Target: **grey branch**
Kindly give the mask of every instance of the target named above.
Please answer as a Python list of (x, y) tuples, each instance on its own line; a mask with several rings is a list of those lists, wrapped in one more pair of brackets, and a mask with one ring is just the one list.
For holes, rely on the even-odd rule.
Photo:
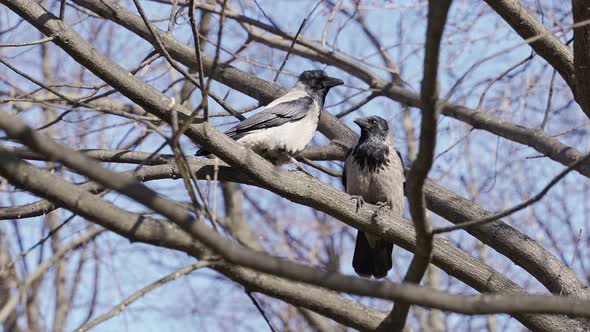
[[(573, 64), (575, 68), (575, 90), (573, 90), (582, 109), (586, 115), (590, 117), (590, 31), (590, 26), (586, 25), (574, 30), (574, 55)], [(574, 23), (581, 22), (590, 19), (590, 8), (587, 1), (579, 0), (572, 0), (572, 7)]]
[[(424, 194), (424, 184), (433, 163), (435, 149), (439, 109), (437, 104), (438, 94), (438, 72), (440, 45), (448, 13), (452, 0), (430, 0), (429, 4), (424, 61), (424, 71), (421, 89), (421, 101), (422, 115), (419, 148), (418, 154), (409, 171), (406, 185), (410, 211), (416, 232), (416, 249), (403, 281), (408, 283), (419, 284), (427, 270), (432, 254), (433, 238), (432, 227), (427, 216)], [(397, 302), (383, 325), (382, 331), (390, 330), (401, 331), (405, 325), (410, 307), (410, 303)]]
[(570, 87), (575, 94), (576, 92), (575, 85), (573, 57), (571, 50), (565, 45), (540, 22), (533, 17), (520, 1), (516, 0), (486, 0), (486, 3), (497, 13), (524, 39), (538, 36), (542, 37), (530, 44), (533, 50), (546, 60), (552, 66), (557, 70)]
[[(0, 173), (18, 186), (57, 202), (71, 210), (127, 238), (133, 242), (143, 242), (184, 252), (197, 258), (211, 257), (211, 252), (207, 250), (186, 233), (167, 221), (147, 217), (124, 210), (95, 196), (57, 176), (33, 167), (1, 151), (3, 160), (15, 162), (2, 164)], [(338, 294), (321, 288), (294, 282), (246, 269), (218, 260), (213, 268), (249, 289), (280, 298), (292, 304), (310, 309), (329, 317), (345, 325), (366, 330), (374, 329), (384, 316), (382, 313), (370, 309)]]

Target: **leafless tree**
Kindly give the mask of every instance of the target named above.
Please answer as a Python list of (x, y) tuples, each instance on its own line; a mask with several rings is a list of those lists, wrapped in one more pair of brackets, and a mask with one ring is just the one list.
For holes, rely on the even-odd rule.
[[(344, 330), (415, 331), (590, 331), (589, 208), (588, 118), (590, 114), (590, 4), (582, 0), (568, 2), (537, 0), (436, 1), (252, 0), (152, 0), (148, 1), (80, 0), (58, 1), (0, 0), (0, 220), (0, 323), (2, 331), (141, 330), (339, 331)], [(298, 157), (315, 176), (275, 166), (220, 133), (283, 94), (303, 69), (324, 69), (347, 83), (330, 94), (314, 141)], [(350, 120), (369, 113), (386, 117), (407, 164), (405, 220), (368, 203), (357, 211), (355, 201), (342, 191), (339, 179), (345, 154), (358, 137)], [(350, 266), (354, 227), (396, 243), (394, 269), (384, 281), (354, 277)], [(192, 158), (198, 145), (206, 148), (218, 158)]]

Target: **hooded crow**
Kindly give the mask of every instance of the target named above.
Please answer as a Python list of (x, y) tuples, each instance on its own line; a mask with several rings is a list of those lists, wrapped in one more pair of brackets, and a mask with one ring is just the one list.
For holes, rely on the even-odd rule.
[[(329, 90), (333, 87), (343, 84), (342, 80), (330, 77), (322, 70), (309, 70), (302, 73), (294, 87), (281, 97), (268, 104), (263, 110), (251, 117), (244, 120), (226, 132), (229, 137), (250, 148), (276, 165), (281, 165), (290, 161), (300, 167), (293, 157), (299, 152), (305, 148), (315, 134), (326, 96)], [(205, 150), (201, 149), (195, 154), (198, 156), (210, 154)]]
[[(356, 145), (350, 150), (345, 162), (345, 168), (343, 174), (343, 183), (347, 193), (356, 197), (359, 204), (365, 202), (389, 207), (396, 214), (401, 216), (403, 212), (404, 202), (403, 188), (405, 180), (403, 161), (399, 152), (395, 147), (389, 132), (388, 124), (383, 118), (375, 116), (353, 120), (361, 128), (361, 135)], [(393, 243), (375, 237), (358, 230), (353, 259), (353, 268), (358, 275), (367, 277), (384, 278), (392, 267), (392, 255)]]

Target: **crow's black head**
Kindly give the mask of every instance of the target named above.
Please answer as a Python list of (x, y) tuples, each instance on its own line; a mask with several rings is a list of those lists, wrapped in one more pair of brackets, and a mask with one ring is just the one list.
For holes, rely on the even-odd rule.
[(342, 85), (343, 81), (337, 78), (330, 77), (322, 70), (309, 70), (303, 72), (299, 77), (299, 81), (303, 84), (310, 93), (315, 94), (320, 94), (323, 98), (329, 89), (335, 86)]
[(367, 168), (370, 172), (378, 171), (388, 164), (388, 157), (390, 152), (390, 148), (386, 142), (389, 134), (389, 127), (387, 123), (383, 118), (376, 116), (355, 119), (354, 121), (361, 129), (361, 135), (357, 145), (353, 149), (352, 153), (356, 161), (363, 169)]
[(361, 140), (370, 138), (377, 139), (386, 139), (389, 131), (389, 126), (385, 119), (378, 116), (370, 116), (368, 117), (355, 119), (354, 121), (361, 129)]

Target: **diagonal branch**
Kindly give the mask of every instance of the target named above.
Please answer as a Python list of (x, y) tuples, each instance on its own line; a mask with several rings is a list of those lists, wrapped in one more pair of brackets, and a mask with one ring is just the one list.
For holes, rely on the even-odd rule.
[[(537, 40), (530, 44), (534, 51), (547, 61), (552, 67), (556, 69), (571, 89), (575, 96), (577, 95), (576, 82), (574, 70), (574, 57), (570, 49), (565, 45), (541, 23), (530, 14), (520, 1), (516, 0), (485, 0), (488, 5), (497, 13), (520, 35), (522, 39), (526, 39), (537, 36), (542, 36)], [(590, 113), (586, 113), (589, 117)]]
[[(589, 297), (588, 291), (572, 270), (532, 239), (500, 220), (493, 223), (465, 230), (480, 240), (528, 271), (546, 286), (553, 294), (574, 295), (581, 297)], [(425, 184), (425, 194), (428, 208), (442, 217), (455, 224), (492, 217), (492, 213), (482, 208), (475, 202), (462, 197), (428, 179)], [(148, 160), (149, 153), (135, 151), (113, 150), (80, 150), (89, 157), (105, 162), (125, 163), (151, 165), (163, 165), (157, 167), (153, 166), (140, 169), (133, 174), (139, 181), (148, 181), (166, 178), (177, 178), (179, 174), (172, 155), (158, 155)], [(36, 202), (20, 206), (0, 208), (0, 219), (24, 218), (38, 216), (51, 211), (59, 206), (46, 200), (41, 200)], [(189, 158), (190, 166), (199, 180), (214, 176), (214, 164), (211, 160), (199, 158)], [(342, 160), (345, 154), (339, 146), (313, 146), (309, 151), (315, 158)], [(221, 165), (218, 174), (220, 180), (256, 185), (251, 179), (239, 170)], [(2, 147), (20, 158), (36, 160), (48, 160), (41, 155), (27, 150), (10, 147)], [(80, 185), (82, 189), (95, 193), (102, 191), (104, 187), (92, 182)], [(451, 269), (457, 270), (457, 266)]]
[[(124, 210), (84, 190), (56, 175), (38, 169), (0, 150), (4, 163), (0, 163), (0, 174), (10, 179), (11, 183), (58, 203), (86, 218), (94, 221), (102, 226), (127, 238), (133, 242), (142, 242), (181, 251), (200, 259), (210, 257), (211, 253), (186, 233), (167, 221), (151, 218)], [(373, 330), (384, 315), (338, 294), (321, 288), (294, 282), (239, 267), (223, 261), (217, 261), (213, 267), (231, 279), (241, 284), (248, 289), (264, 293), (281, 299), (292, 304), (310, 309), (327, 316), (343, 324), (364, 330)]]
[[(428, 307), (432, 307), (469, 314), (478, 314), (503, 312), (516, 313), (538, 312), (547, 313), (564, 313), (575, 316), (590, 317), (590, 302), (572, 297), (533, 295), (518, 295), (518, 301), (514, 301), (514, 295), (453, 295), (435, 290), (423, 288), (414, 285), (372, 281), (356, 277), (345, 276), (338, 273), (326, 272), (250, 250), (236, 245), (210, 230), (203, 223), (195, 222), (191, 226), (193, 235), (198, 235), (202, 231), (200, 238), (209, 247), (229, 261), (239, 265), (249, 266), (294, 280), (298, 280), (354, 294), (413, 303)], [(55, 175), (34, 168), (13, 157), (8, 153), (0, 151), (0, 155), (6, 163), (0, 164), (0, 173), (12, 182), (36, 193), (55, 197), (74, 196), (72, 185)], [(131, 232), (136, 233), (138, 230), (135, 222), (124, 217), (124, 225), (116, 222), (121, 219), (117, 211), (133, 215), (99, 199), (106, 208), (90, 204), (80, 204), (80, 198), (91, 199), (92, 195), (87, 195), (65, 198), (72, 203), (67, 205), (78, 214), (105, 222), (105, 219), (112, 218), (108, 222), (115, 227), (127, 228), (131, 225)], [(179, 210), (176, 205), (167, 203), (167, 207), (161, 207), (159, 201), (168, 201), (154, 197), (149, 194), (149, 189), (144, 186), (144, 196), (150, 200), (148, 205), (160, 213), (169, 214), (174, 217), (185, 215), (184, 209)], [(126, 180), (123, 186), (113, 184), (120, 191), (130, 193), (135, 186)], [(61, 182), (61, 187), (42, 185), (49, 179)], [(150, 219), (136, 215), (140, 219), (141, 225), (153, 223)], [(548, 331), (554, 328), (538, 324), (535, 330)], [(561, 322), (568, 328), (576, 325), (576, 321)], [(115, 180), (121, 180), (116, 174), (104, 169)], [(189, 249), (194, 248), (195, 243), (189, 239)], [(140, 202), (147, 203), (145, 199), (138, 197)], [(107, 210), (110, 216), (101, 216)], [(177, 241), (176, 236), (167, 240)], [(348, 210), (354, 210), (352, 202)], [(176, 223), (183, 223), (173, 218)], [(38, 180), (30, 181), (33, 177)], [(105, 178), (105, 182), (112, 182)]]
[[(551, 291), (558, 294), (574, 294), (586, 297), (590, 296), (588, 290), (575, 274), (554, 256), (522, 233), (504, 223), (495, 223), (467, 230), (472, 234), (519, 265), (524, 267), (546, 286)], [(479, 128), (531, 147), (566, 166), (583, 157), (580, 152), (539, 130), (532, 130), (497, 119), (485, 112), (477, 112), (459, 105), (447, 103), (443, 107), (442, 113)], [(492, 214), (473, 202), (462, 197), (433, 182), (427, 182), (426, 193), (429, 206), (437, 214), (454, 223), (483, 218)], [(268, 102), (286, 91), (272, 82), (265, 81), (228, 65), (216, 79), (263, 102)], [(78, 3), (92, 10), (149, 40), (150, 35), (141, 19), (129, 12), (126, 8), (104, 1), (98, 2), (90, 0)], [(358, 138), (355, 133), (328, 113), (324, 113), (321, 118), (319, 130), (331, 139), (337, 138), (347, 148)], [(376, 86), (388, 97), (410, 106), (420, 106), (419, 96), (409, 90), (387, 85), (387, 82), (377, 81)], [(161, 37), (172, 56), (186, 65), (195, 66), (193, 52), (189, 47), (165, 35)], [(102, 62), (93, 55), (78, 60), (96, 73), (100, 73)], [(61, 29), (39, 23), (38, 28), (46, 30), (51, 34), (56, 34), (66, 40), (72, 35), (67, 28)], [(306, 149), (321, 158), (333, 158), (341, 149), (334, 145), (336, 151), (325, 154), (314, 147)], [(76, 53), (92, 46), (88, 44), (66, 44), (61, 45), (64, 49)], [(588, 163), (583, 163), (578, 170), (583, 175), (590, 176), (590, 168)], [(34, 16), (29, 16), (29, 20), (33, 20)], [(93, 68), (94, 63), (100, 65)]]
[(211, 262), (205, 261), (200, 261), (175, 271), (172, 273), (140, 289), (128, 297), (108, 312), (81, 326), (74, 331), (79, 332), (86, 332), (103, 322), (112, 318), (120, 314), (128, 306), (148, 293), (166, 284), (192, 272), (198, 269), (209, 266)]
[(541, 191), (530, 198), (514, 206), (494, 215), (483, 218), (484, 219), (475, 220), (459, 223), (453, 226), (443, 227), (435, 229), (431, 232), (434, 234), (439, 234), (469, 227), (478, 227), (510, 215), (523, 209), (539, 201), (547, 194), (550, 189), (580, 164), (590, 158), (590, 154), (587, 154), (585, 157), (577, 161), (562, 171), (549, 182)]
[[(135, 182), (126, 176), (112, 172), (101, 167), (93, 161), (76, 152), (57, 144), (27, 127), (19, 120), (13, 116), (8, 115), (0, 119), (0, 125), (10, 137), (27, 144), (31, 148), (108, 187), (123, 193), (169, 218), (207, 246), (231, 262), (283, 277), (354, 294), (402, 301), (424, 305), (440, 300), (440, 304), (445, 303), (452, 306), (443, 310), (453, 310), (458, 309), (471, 311), (474, 306), (481, 311), (481, 304), (479, 299), (460, 296), (461, 300), (452, 304), (446, 301), (451, 298), (434, 299), (430, 290), (420, 294), (419, 287), (404, 285), (400, 292), (396, 284), (372, 282), (357, 278), (321, 271), (250, 250), (236, 246), (208, 228), (203, 223), (195, 222), (192, 216), (179, 204), (159, 196), (149, 188)], [(235, 167), (242, 170), (262, 185), (269, 187), (279, 194), (289, 199), (309, 204), (313, 202), (313, 206), (361, 229), (369, 231), (369, 225), (388, 225), (391, 231), (395, 228), (408, 229), (407, 223), (401, 220), (397, 222), (391, 214), (387, 215), (388, 222), (375, 215), (375, 210), (365, 208), (357, 212), (355, 204), (350, 200), (349, 196), (303, 174), (294, 174), (282, 172), (256, 154), (242, 147), (206, 123), (191, 126), (195, 135), (204, 143), (205, 147)], [(516, 311), (516, 317), (535, 330), (545, 330), (550, 327), (560, 326), (555, 317), (549, 321), (543, 317), (519, 316)], [(3, 156), (7, 167), (15, 167), (8, 156)], [(460, 260), (456, 254), (452, 260), (466, 261), (470, 260), (468, 255), (463, 255)], [(489, 276), (483, 279), (484, 287), (489, 287), (491, 279)], [(526, 309), (525, 301), (518, 304), (518, 311)], [(450, 258), (448, 254), (441, 252), (440, 259)], [(506, 286), (497, 289), (506, 292)], [(437, 243), (448, 246), (443, 240)], [(41, 195), (45, 191), (33, 191)], [(472, 274), (481, 277), (481, 272)], [(551, 307), (548, 300), (544, 305)], [(468, 307), (463, 307), (463, 303), (468, 303)], [(427, 294), (428, 299), (421, 297)], [(13, 179), (14, 171), (9, 179)]]
[[(454, 103), (446, 102), (442, 104), (442, 114), (466, 123), (478, 129), (482, 129), (507, 139), (530, 147), (565, 166), (567, 166), (583, 157), (582, 153), (574, 148), (565, 144), (541, 130), (531, 129), (496, 118), (487, 112), (480, 112)], [(369, 85), (376, 93), (411, 107), (421, 107), (420, 96), (412, 91), (393, 84), (376, 76), (365, 68), (343, 58), (317, 46), (313, 50), (303, 48), (297, 43), (293, 48), (293, 53), (310, 59), (335, 66), (345, 71), (349, 72)], [(231, 66), (226, 66), (222, 72), (216, 75), (216, 80), (252, 97), (265, 104), (282, 95), (286, 90), (276, 84), (258, 78)], [(152, 43), (154, 43), (142, 20), (124, 7), (110, 3), (106, 0), (99, 1), (93, 0), (82, 1), (75, 0), (78, 4), (95, 12), (105, 18), (113, 21)], [(358, 138), (354, 132), (344, 125), (328, 112), (323, 112), (318, 130), (330, 139), (337, 139), (350, 147)], [(158, 32), (163, 42), (173, 58), (190, 67), (196, 67), (193, 50), (163, 32)], [(590, 163), (585, 162), (577, 170), (580, 174), (590, 177)], [(284, 42), (271, 45), (287, 51), (290, 46), (290, 42)], [(204, 54), (205, 72), (212, 60)]]
[[(159, 91), (142, 85), (137, 86), (138, 81), (130, 80), (109, 61), (95, 52), (85, 52), (93, 47), (83, 40), (66, 26), (61, 26), (51, 21), (40, 21), (36, 19), (42, 16), (44, 11), (22, 12), (25, 17), (40, 29), (61, 38), (59, 44), (78, 61), (99, 76), (117, 86), (132, 99), (140, 101), (153, 112), (160, 116), (166, 116), (167, 105), (165, 97), (157, 98)], [(502, 223), (500, 231), (512, 240), (502, 243), (496, 236), (499, 227), (490, 227), (486, 230), (470, 230), (485, 242), (495, 248), (501, 245), (500, 251), (520, 265), (530, 265), (530, 271), (553, 292), (560, 293), (566, 290), (570, 290), (569, 294), (588, 294), (582, 283), (571, 271), (545, 250), (531, 241), (525, 242), (533, 247), (524, 247), (518, 244), (524, 236), (514, 229)], [(492, 117), (485, 113), (472, 111), (459, 106), (446, 104), (443, 113), (454, 115), (478, 128), (492, 128), (495, 133), (532, 146), (564, 164), (569, 164), (581, 157), (580, 153), (541, 132), (532, 131)], [(485, 210), (439, 186), (433, 185), (438, 188), (433, 188), (429, 201), (434, 202), (435, 212), (449, 220), (466, 221), (488, 214)], [(285, 91), (280, 86), (257, 78), (232, 67), (227, 67), (215, 77), (234, 88), (262, 101), (269, 101)], [(113, 20), (145, 38), (150, 36), (141, 18), (130, 14), (127, 9), (105, 2), (86, 1), (81, 3), (90, 6), (102, 15)], [(338, 138), (346, 146), (350, 146), (357, 138), (356, 134), (328, 113), (324, 113), (319, 128), (328, 138)], [(162, 33), (161, 39), (174, 57), (184, 63), (192, 63), (195, 54), (190, 48)], [(411, 92), (397, 87), (387, 87), (383, 87), (390, 98), (415, 106), (419, 106), (419, 98)], [(580, 166), (581, 174), (590, 174), (590, 167), (586, 164)], [(534, 263), (530, 261), (531, 252), (537, 253)], [(551, 261), (552, 270), (548, 270), (549, 265), (542, 263), (548, 259)], [(564, 280), (575, 281), (569, 284)], [(70, 44), (69, 40), (77, 40)], [(119, 75), (111, 75), (115, 71)], [(570, 277), (565, 279), (564, 274)]]

